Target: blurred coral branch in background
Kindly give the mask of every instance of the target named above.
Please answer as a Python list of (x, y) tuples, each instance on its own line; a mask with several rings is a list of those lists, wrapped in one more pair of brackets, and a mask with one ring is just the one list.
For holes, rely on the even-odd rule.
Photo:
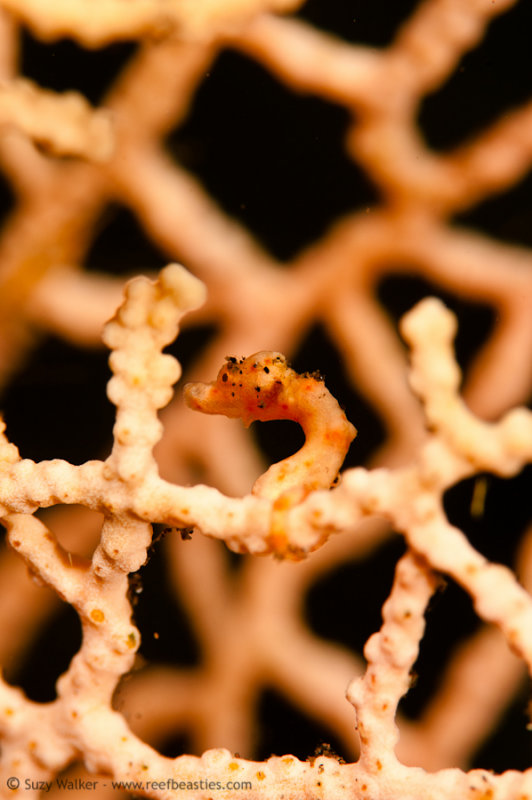
[[(29, 797), (87, 788), (101, 796), (260, 798), (532, 798), (527, 702), (532, 664), (532, 558), (529, 497), (532, 453), (532, 255), (530, 249), (532, 122), (527, 48), (532, 12), (525, 0), (380, 0), (369, 7), (347, 0), (0, 0), (0, 378), (5, 422), (0, 441), (0, 503), (6, 540), (0, 555), (0, 794)], [(356, 425), (358, 434), (336, 478)], [(181, 373), (190, 384), (183, 400)]]

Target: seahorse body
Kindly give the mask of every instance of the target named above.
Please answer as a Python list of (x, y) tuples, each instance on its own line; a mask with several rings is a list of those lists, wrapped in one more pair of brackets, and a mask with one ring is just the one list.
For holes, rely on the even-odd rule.
[(315, 373), (298, 374), (288, 366), (286, 358), (278, 352), (261, 351), (244, 359), (228, 357), (213, 383), (188, 383), (184, 389), (185, 399), (190, 408), (211, 414), (223, 414), (229, 417), (241, 418), (247, 427), (254, 419), (262, 421), (288, 419), (300, 423), (305, 435), (305, 443), (295, 454), (271, 466), (255, 483), (252, 490), (253, 494), (275, 500), (277, 507), (287, 508), (299, 501), (312, 490), (329, 488), (336, 478), (351, 442), (356, 436), (357, 430), (347, 419), (335, 398), (327, 390), (321, 377)]

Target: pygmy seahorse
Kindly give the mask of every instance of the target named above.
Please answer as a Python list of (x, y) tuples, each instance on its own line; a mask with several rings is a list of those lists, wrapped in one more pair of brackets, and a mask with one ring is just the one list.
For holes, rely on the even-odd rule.
[(246, 358), (227, 357), (215, 380), (210, 383), (187, 383), (184, 388), (185, 401), (190, 408), (210, 414), (222, 414), (234, 418), (241, 418), (247, 427), (254, 420), (264, 421), (289, 419), (300, 424), (305, 434), (305, 443), (296, 453), (273, 465), (254, 483), (252, 494), (274, 500), (274, 509), (287, 508), (301, 501), (311, 490), (330, 488), (337, 476), (349, 447), (357, 432), (335, 399), (326, 388), (322, 378), (318, 373), (299, 374), (288, 366), (286, 358), (278, 352), (261, 351)]

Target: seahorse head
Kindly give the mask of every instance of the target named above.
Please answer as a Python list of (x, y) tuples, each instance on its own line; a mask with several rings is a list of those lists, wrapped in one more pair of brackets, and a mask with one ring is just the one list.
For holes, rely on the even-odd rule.
[(210, 383), (188, 383), (184, 388), (185, 401), (190, 408), (211, 414), (223, 414), (229, 417), (241, 418), (247, 426), (254, 420), (266, 420), (290, 417), (290, 394), (287, 390), (289, 373), (294, 373), (287, 365), (286, 359), (280, 352), (262, 351), (245, 358), (227, 357), (215, 380)]

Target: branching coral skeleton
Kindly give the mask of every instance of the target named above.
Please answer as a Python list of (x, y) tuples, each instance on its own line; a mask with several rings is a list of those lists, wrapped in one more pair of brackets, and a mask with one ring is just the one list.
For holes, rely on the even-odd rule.
[[(101, 800), (115, 796), (109, 779), (140, 781), (134, 795), (202, 800), (323, 798), (327, 800), (448, 798), (532, 799), (532, 771), (466, 771), (532, 668), (532, 536), (523, 536), (513, 571), (482, 555), (444, 513), (444, 492), (467, 478), (488, 473), (510, 478), (532, 459), (532, 414), (525, 407), (532, 384), (532, 287), (529, 249), (457, 221), (457, 217), (526, 178), (532, 164), (531, 102), (498, 107), (481, 132), (443, 152), (423, 140), (419, 114), (423, 100), (457, 73), (462, 59), (519, 4), (508, 0), (421, 0), (385, 47), (339, 38), (304, 20), (307, 5), (297, 0), (0, 0), (0, 167), (14, 203), (0, 233), (0, 385), (7, 386), (43, 332), (86, 347), (98, 346), (103, 322), (113, 375), (108, 393), (117, 410), (112, 453), (102, 460), (31, 460), (19, 456), (9, 417), (0, 437), (0, 511), (9, 544), (0, 553), (0, 660), (9, 679), (0, 680), (0, 794), (8, 797), (64, 794), (55, 776), (92, 773)], [(348, 113), (340, 146), (378, 191), (369, 208), (364, 198), (324, 221), (287, 261), (264, 248), (246, 212), (232, 219), (208, 181), (169, 142), (228, 53), (252, 64), (296, 104), (303, 94)], [(395, 532), (407, 545), (363, 658), (317, 634), (303, 617), (307, 591), (336, 568), (374, 553)], [(154, 663), (140, 670), (139, 637), (128, 596), (128, 576), (145, 563), (154, 524), (194, 532), (190, 540), (169, 532), (162, 544), (170, 592), (186, 610), (203, 658), (194, 668)], [(442, 667), (439, 686), (414, 722), (397, 707), (411, 684), (431, 596), (445, 577), (461, 586), (485, 625), (461, 643)], [(383, 445), (371, 453), (370, 468), (339, 469), (355, 430), (320, 379), (288, 368), (313, 325), (323, 327), (353, 389), (369, 404), (385, 430)], [(105, 73), (107, 94), (95, 108), (81, 95), (43, 89), (44, 75), (21, 80), (26, 45), (32, 36), (55, 57), (56, 40), (66, 36), (98, 58), (107, 46), (127, 40), (134, 45), (115, 80)], [(404, 317), (400, 331), (410, 350), (410, 392), (406, 379), (408, 357), (378, 292), (381, 280), (405, 273), (455, 298), (489, 306), (494, 322), (468, 368), (463, 387), (451, 346), (457, 322), (438, 300), (425, 300)], [(323, 754), (302, 762), (289, 753), (260, 763), (236, 755), (254, 756), (260, 691), (271, 686), (311, 719), (337, 736), (351, 764)], [(59, 597), (76, 610), (83, 643), (59, 681), (53, 702), (34, 703), (11, 678)], [(129, 283), (121, 306), (123, 279), (96, 274), (92, 247), (111, 203), (121, 204), (164, 259), (138, 267), (154, 276), (165, 261), (183, 261), (164, 269), (155, 283), (145, 278)], [(301, 424), (307, 438), (302, 450), (267, 469), (240, 423), (198, 413), (189, 408), (244, 420), (290, 418)], [(184, 405), (177, 360), (163, 352), (182, 325), (211, 325), (217, 332), (187, 369)], [(165, 736), (191, 736), (193, 755), (162, 757)], [(224, 546), (245, 555), (236, 574), (229, 569)], [(368, 611), (349, 596), (348, 624)], [(244, 109), (239, 79), (234, 78), (221, 104), (234, 92)], [(268, 157), (266, 145), (251, 142), (257, 164)], [(218, 137), (218, 118), (208, 119), (209, 136)], [(275, 188), (280, 200), (286, 185), (284, 172)], [(321, 361), (305, 368), (328, 371)], [(349, 14), (350, 36), (359, 30)]]
[[(274, 467), (255, 485), (254, 495), (233, 500), (210, 488), (173, 486), (160, 477), (152, 451), (163, 430), (156, 411), (168, 403), (180, 370), (177, 360), (161, 351), (175, 337), (181, 317), (204, 302), (204, 286), (181, 267), (171, 264), (155, 283), (141, 277), (128, 284), (125, 301), (105, 330), (104, 340), (111, 349), (109, 395), (117, 407), (113, 450), (106, 462), (92, 461), (77, 467), (58, 461), (36, 463), (20, 458), (16, 447), (2, 434), (0, 497), (10, 545), (24, 558), (31, 570), (77, 610), (82, 624), (83, 645), (58, 683), (56, 701), (42, 705), (29, 702), (19, 690), (2, 681), (0, 688), (3, 792), (9, 775), (31, 776), (35, 786), (52, 778), (70, 762), (81, 757), (90, 770), (119, 779), (143, 782), (142, 795), (153, 797), (187, 797), (172, 781), (189, 781), (198, 798), (210, 798), (209, 782), (251, 781), (248, 798), (312, 796), (324, 785), (328, 797), (423, 797), (468, 796), (475, 786), (495, 797), (526, 797), (532, 790), (532, 771), (495, 776), (481, 771), (444, 770), (433, 774), (401, 765), (395, 753), (399, 733), (395, 723), (396, 706), (407, 690), (424, 627), (424, 613), (440, 573), (451, 575), (469, 592), (480, 617), (499, 626), (511, 647), (532, 668), (532, 600), (509, 569), (488, 562), (446, 520), (440, 505), (441, 491), (463, 477), (488, 468), (503, 475), (513, 474), (532, 458), (532, 414), (524, 409), (511, 412), (496, 424), (484, 425), (467, 412), (457, 394), (459, 373), (449, 350), (454, 318), (439, 302), (428, 299), (411, 312), (402, 324), (412, 350), (411, 382), (423, 401), (433, 431), (415, 464), (393, 470), (347, 469), (338, 488), (328, 488), (355, 431), (318, 378), (294, 374), (279, 353), (261, 353), (240, 361), (229, 357), (213, 385), (188, 385), (187, 400), (198, 409), (242, 416), (245, 421), (286, 416), (301, 421), (308, 438), (300, 453)], [(410, 548), (398, 565), (390, 597), (384, 607), (382, 628), (366, 644), (367, 671), (349, 685), (346, 695), (355, 708), (362, 753), (356, 764), (342, 764), (324, 755), (304, 764), (289, 756), (260, 764), (237, 758), (224, 749), (210, 750), (201, 757), (164, 758), (136, 737), (110, 702), (119, 680), (132, 666), (140, 635), (131, 622), (127, 575), (143, 565), (151, 538), (150, 522), (193, 527), (205, 535), (222, 538), (234, 549), (264, 555), (276, 548), (274, 505), (288, 492), (289, 499), (282, 524), (287, 543), (278, 553), (308, 554), (334, 533), (347, 536), (365, 515), (387, 516), (405, 536)], [(82, 504), (105, 515), (100, 538), (91, 560), (71, 557), (32, 512), (59, 502)]]
[(72, 92), (59, 96), (54, 93), (40, 89), (29, 81), (19, 80), (0, 86), (0, 125), (9, 125), (17, 128), (58, 155), (76, 155), (103, 161), (110, 157), (113, 144), (112, 126), (108, 115), (103, 112), (94, 112), (82, 95)]

